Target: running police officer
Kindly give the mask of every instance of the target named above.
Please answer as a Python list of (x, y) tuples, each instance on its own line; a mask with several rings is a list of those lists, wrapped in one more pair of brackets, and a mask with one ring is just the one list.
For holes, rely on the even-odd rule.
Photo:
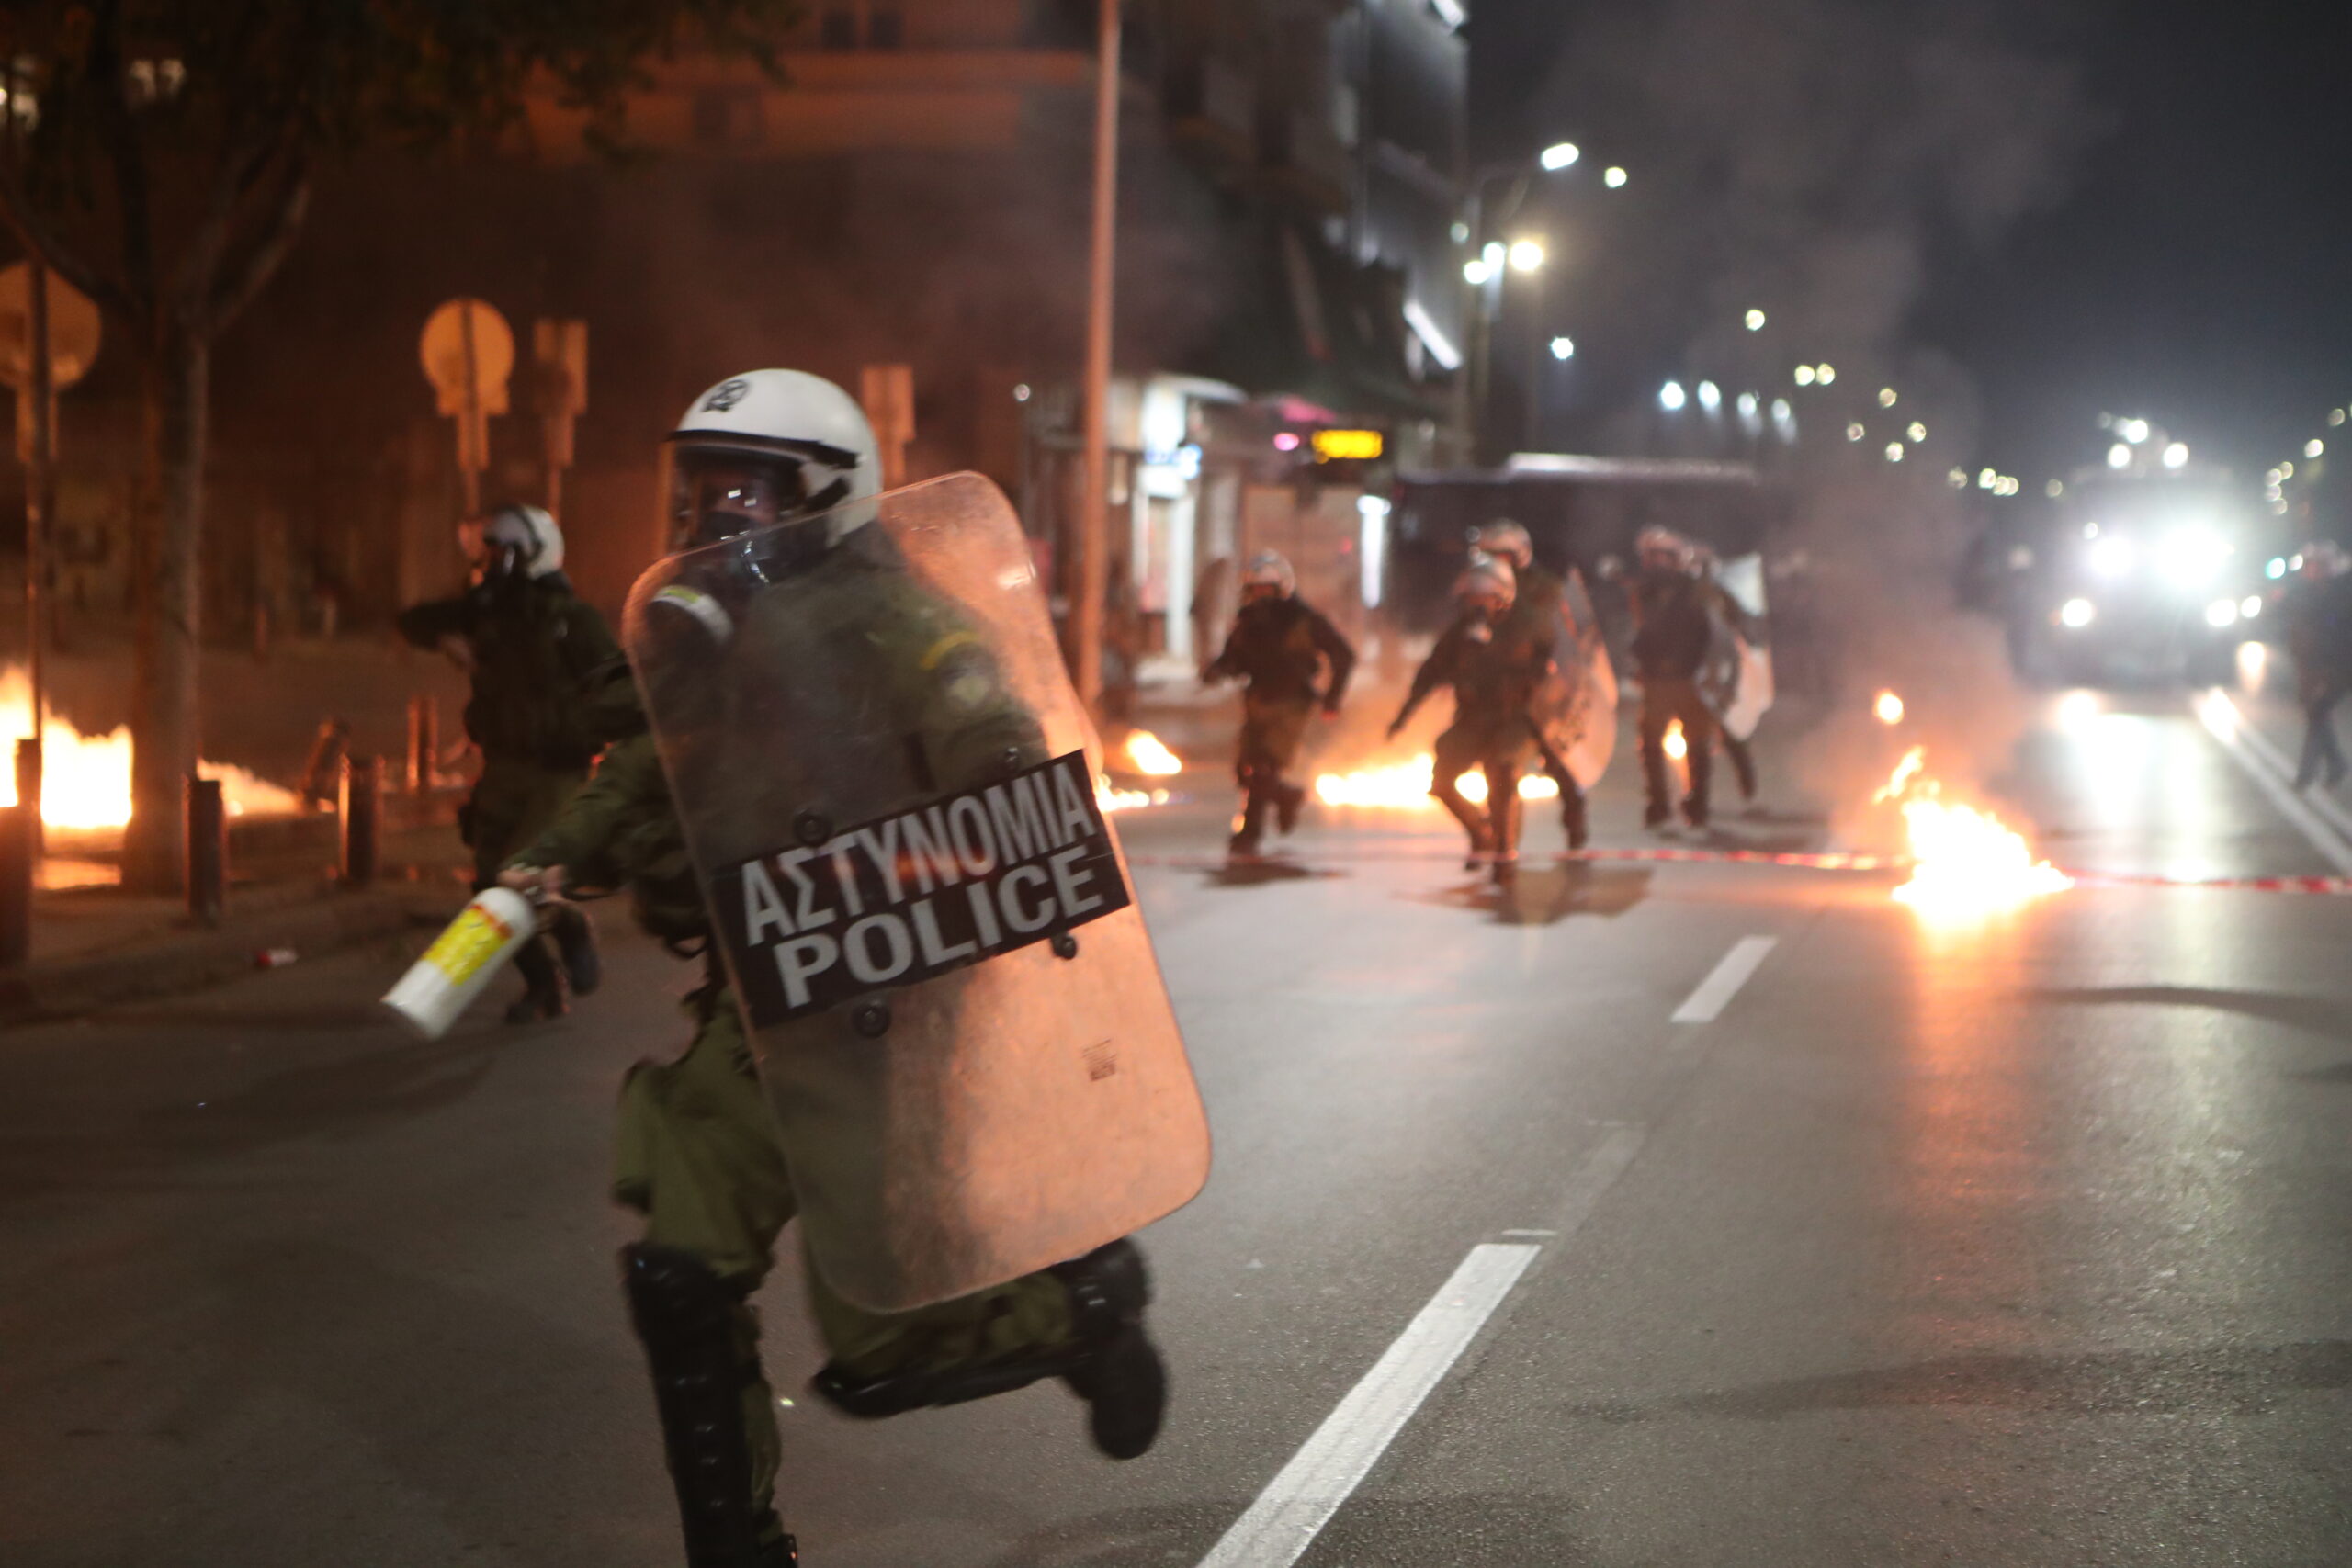
[[(460, 536), (473, 566), (473, 585), (459, 597), (412, 605), (397, 617), (398, 630), (414, 646), (443, 650), (471, 677), (471, 693), (463, 716), (468, 734), (481, 751), (482, 770), (459, 820), (464, 838), (474, 853), (476, 891), (492, 885), (507, 858), (544, 829), (584, 782), (601, 743), (588, 710), (590, 684), (620, 660), (619, 649), (600, 613), (577, 596), (563, 573), (563, 537), (553, 517), (538, 507), (511, 503), (464, 525)], [(505, 1014), (512, 1024), (565, 1013), (565, 984), (544, 941), (534, 940), (514, 959), (527, 989)], [(566, 903), (553, 908), (553, 935), (573, 993), (585, 995), (598, 985), (601, 966), (586, 914)]]
[(1235, 771), (1244, 798), (1240, 822), (1230, 841), (1230, 853), (1242, 858), (1258, 854), (1270, 811), (1282, 833), (1291, 833), (1307, 795), (1305, 787), (1288, 776), (1317, 706), (1328, 717), (1338, 715), (1357, 656), (1331, 622), (1297, 595), (1295, 570), (1281, 554), (1266, 550), (1251, 558), (1241, 578), (1241, 604), (1224, 649), (1204, 671), (1204, 681), (1244, 680), (1244, 717)]
[[(1514, 572), (1517, 592), (1504, 635), (1546, 649), (1559, 647), (1565, 616), (1565, 581), (1535, 561), (1532, 539), (1525, 527), (1513, 520), (1500, 519), (1474, 529), (1471, 539), (1474, 549), (1510, 563)], [(1589, 813), (1586, 793), (1563, 757), (1537, 733), (1537, 757), (1544, 771), (1557, 785), (1567, 844), (1572, 851), (1585, 848), (1589, 839)]]
[[(975, 765), (996, 765), (1027, 721), (1003, 709), (983, 629), (943, 616), (889, 560), (890, 545), (854, 545), (877, 504), (877, 446), (858, 404), (832, 383), (797, 371), (762, 370), (721, 383), (697, 400), (671, 440), (673, 542), (725, 567), (678, 578), (654, 594), (629, 651), (663, 736), (658, 745), (626, 666), (608, 670), (600, 708), (610, 745), (591, 782), (501, 878), (522, 890), (628, 885), (646, 928), (682, 955), (700, 954), (704, 978), (685, 1002), (695, 1031), (683, 1057), (634, 1069), (622, 1094), (615, 1196), (645, 1215), (644, 1239), (622, 1251), (625, 1289), (651, 1372), (691, 1568), (781, 1568), (798, 1560), (774, 1506), (780, 1442), (749, 1298), (773, 1267), (777, 1234), (801, 1214), (812, 1313), (832, 1357), (811, 1387), (844, 1413), (871, 1418), (978, 1398), (1058, 1377), (1090, 1405), (1092, 1440), (1113, 1459), (1139, 1456), (1155, 1440), (1165, 1403), (1165, 1371), (1142, 1325), (1148, 1289), (1141, 1251), (1121, 1239), (1069, 1261), (907, 1311), (878, 1312), (849, 1299), (829, 1276), (812, 1216), (843, 1205), (840, 1170), (893, 1135), (958, 1143), (955, 1106), (933, 1096), (911, 1128), (901, 1107), (864, 1099), (865, 1074), (920, 1077), (927, 1052), (893, 1063), (884, 1039), (939, 1016), (937, 996), (903, 989), (854, 1010), (854, 1031), (827, 1013), (770, 1030), (740, 1010), (693, 856), (709, 850), (682, 813), (678, 789), (695, 783), (693, 758), (663, 755), (702, 694), (676, 690), (780, 648), (845, 649), (858, 669), (885, 664), (913, 725), (876, 750), (945, 784)], [(761, 1080), (779, 1054), (823, 1054), (831, 1098), (799, 1091), (793, 1135)], [(782, 673), (808, 702), (871, 711), (842, 676), (784, 660)], [(796, 865), (768, 919), (813, 921), (814, 879)], [(778, 735), (810, 768), (825, 765), (824, 736)], [(917, 1179), (891, 1189), (899, 1206), (922, 1209)], [(729, 779), (753, 806), (775, 781)], [(733, 724), (714, 743), (769, 741)], [(779, 625), (775, 605), (815, 624)], [(985, 964), (930, 986), (986, 974)], [(844, 720), (840, 750), (857, 750)], [(989, 582), (1027, 579), (992, 569)]]
[[(1453, 721), (1436, 743), (1430, 792), (1460, 823), (1469, 839), (1468, 870), (1491, 863), (1498, 880), (1508, 875), (1516, 859), (1520, 818), (1518, 780), (1536, 743), (1528, 718), (1530, 696), (1546, 664), (1547, 647), (1510, 629), (1516, 589), (1511, 567), (1507, 560), (1476, 554), (1453, 590), (1462, 608), (1416, 674), (1406, 701), (1386, 732), (1393, 740), (1425, 700), (1441, 686), (1452, 687), (1456, 704)], [(1461, 794), (1457, 779), (1472, 768), (1483, 772), (1487, 798), (1482, 811)]]
[(1694, 829), (1707, 826), (1712, 764), (1711, 747), (1716, 726), (1698, 682), (1714, 635), (1707, 594), (1690, 544), (1668, 529), (1651, 525), (1637, 539), (1638, 566), (1627, 584), (1634, 630), (1631, 648), (1642, 690), (1639, 738), (1647, 798), (1644, 824), (1655, 829), (1672, 818), (1671, 780), (1664, 741), (1670, 728), (1679, 722), (1685, 744), (1690, 788), (1680, 806), (1683, 817)]

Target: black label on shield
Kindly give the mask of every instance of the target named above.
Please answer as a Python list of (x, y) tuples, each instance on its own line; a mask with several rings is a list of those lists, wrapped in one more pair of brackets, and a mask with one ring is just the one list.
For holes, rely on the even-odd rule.
[(711, 878), (707, 891), (751, 1023), (761, 1029), (884, 989), (905, 987), (1048, 939), (1127, 907), (1132, 902), (1082, 750), (1072, 752), (1008, 779), (845, 829), (816, 847), (791, 840), (790, 824), (777, 824), (787, 846), (728, 868)]

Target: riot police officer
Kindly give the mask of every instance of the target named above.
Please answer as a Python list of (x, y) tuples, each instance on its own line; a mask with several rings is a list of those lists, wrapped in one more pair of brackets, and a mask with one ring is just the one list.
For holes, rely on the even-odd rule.
[[(601, 743), (588, 713), (588, 685), (619, 659), (619, 649), (602, 615), (575, 593), (563, 571), (563, 537), (554, 519), (540, 507), (509, 503), (465, 525), (459, 534), (474, 569), (471, 587), (459, 597), (412, 605), (397, 617), (398, 630), (415, 647), (440, 649), (470, 675), (471, 690), (463, 722), (482, 756), (481, 772), (459, 818), (464, 839), (474, 853), (476, 891), (492, 885), (507, 858), (546, 827), (583, 783)], [(558, 1017), (566, 1011), (564, 981), (544, 941), (534, 940), (515, 958), (526, 989), (505, 1014), (510, 1024)], [(563, 904), (552, 932), (572, 992), (583, 995), (596, 988), (601, 972), (592, 928), (583, 911)]]
[[(1536, 741), (1527, 718), (1530, 695), (1544, 667), (1548, 649), (1513, 627), (1511, 614), (1517, 592), (1511, 566), (1503, 559), (1477, 554), (1458, 579), (1453, 591), (1461, 610), (1417, 671), (1405, 703), (1386, 731), (1393, 740), (1425, 700), (1441, 686), (1452, 687), (1456, 704), (1453, 722), (1436, 742), (1430, 792), (1460, 823), (1469, 840), (1468, 870), (1491, 863), (1498, 878), (1507, 875), (1516, 861), (1520, 817), (1518, 781)], [(1474, 768), (1484, 773), (1487, 795), (1483, 811), (1459, 791), (1459, 775)]]
[(1664, 527), (1646, 527), (1637, 539), (1638, 567), (1627, 584), (1634, 630), (1631, 648), (1643, 690), (1639, 733), (1646, 794), (1645, 826), (1656, 829), (1669, 822), (1674, 813), (1665, 740), (1669, 728), (1679, 722), (1686, 748), (1690, 791), (1681, 802), (1682, 816), (1694, 829), (1708, 825), (1713, 740), (1717, 726), (1698, 682), (1714, 635), (1706, 590), (1689, 543)]
[[(1516, 591), (1506, 634), (1539, 648), (1551, 649), (1558, 645), (1565, 602), (1565, 581), (1535, 561), (1532, 539), (1524, 526), (1513, 520), (1499, 519), (1473, 530), (1472, 547), (1510, 564), (1515, 574)], [(1567, 842), (1571, 850), (1584, 849), (1589, 840), (1589, 809), (1585, 792), (1563, 758), (1538, 735), (1537, 757), (1544, 770), (1557, 786)]]
[(1262, 551), (1251, 558), (1241, 578), (1241, 604), (1224, 649), (1204, 671), (1204, 681), (1244, 680), (1244, 718), (1235, 769), (1244, 799), (1241, 820), (1230, 841), (1230, 853), (1244, 857), (1258, 854), (1270, 811), (1283, 834), (1293, 831), (1307, 791), (1288, 776), (1317, 706), (1328, 717), (1338, 715), (1357, 656), (1329, 619), (1297, 596), (1295, 570), (1279, 552)]
[[(601, 689), (612, 742), (593, 780), (504, 874), (507, 885), (539, 891), (584, 882), (631, 886), (641, 921), (675, 951), (702, 955), (704, 980), (686, 1000), (695, 1035), (682, 1058), (634, 1068), (622, 1093), (615, 1196), (645, 1215), (644, 1240), (623, 1249), (622, 1269), (634, 1326), (646, 1349), (692, 1568), (781, 1568), (798, 1560), (774, 1506), (780, 1441), (748, 1300), (773, 1267), (775, 1237), (800, 1208), (781, 1130), (759, 1081), (751, 1042), (724, 970), (669, 779), (627, 668), (616, 665)], [(878, 491), (878, 448), (859, 406), (832, 383), (797, 371), (763, 370), (725, 381), (697, 399), (672, 439), (669, 505), (677, 546), (724, 545), (725, 569), (662, 589), (650, 610), (661, 637), (686, 639), (692, 657), (650, 679), (661, 686), (763, 635), (763, 588), (795, 580), (830, 592), (843, 635), (865, 647), (923, 620), (902, 580), (887, 581), (850, 547)], [(1156, 1438), (1165, 1404), (1165, 1371), (1142, 1324), (1149, 1292), (1141, 1251), (1125, 1239), (1064, 1264), (915, 1311), (878, 1314), (836, 1292), (813, 1259), (807, 1276), (813, 1314), (832, 1357), (810, 1386), (844, 1413), (868, 1418), (970, 1400), (1058, 1377), (1087, 1404), (1094, 1443), (1114, 1459), (1136, 1457)], [(993, 756), (1015, 728), (990, 708), (972, 633), (950, 627), (924, 645), (879, 649), (907, 685), (922, 687), (934, 719), (903, 740), (931, 766), (957, 770), (965, 754)], [(831, 1138), (871, 1136), (871, 1127), (830, 1125)]]

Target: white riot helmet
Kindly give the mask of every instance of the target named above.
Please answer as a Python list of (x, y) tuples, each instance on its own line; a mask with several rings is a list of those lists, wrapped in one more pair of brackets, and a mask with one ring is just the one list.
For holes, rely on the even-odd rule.
[(714, 543), (752, 530), (829, 513), (825, 544), (834, 544), (872, 518), (873, 508), (848, 503), (870, 501), (880, 491), (880, 449), (861, 406), (845, 390), (820, 376), (772, 367), (732, 377), (710, 388), (693, 402), (671, 435), (667, 504), (673, 544), (681, 549)]
[(560, 572), (564, 562), (564, 541), (560, 528), (550, 513), (533, 504), (511, 503), (498, 507), (481, 518), (470, 519), (460, 526), (460, 542), (480, 580), (487, 581), (534, 581)]
[(1474, 547), (1490, 556), (1509, 560), (1517, 571), (1523, 572), (1534, 565), (1532, 538), (1527, 529), (1516, 521), (1506, 518), (1495, 520), (1472, 530), (1469, 541)]
[(1466, 567), (1454, 584), (1453, 594), (1468, 607), (1481, 609), (1496, 616), (1509, 611), (1516, 599), (1516, 574), (1508, 559), (1474, 551)]
[(1289, 599), (1295, 595), (1296, 589), (1295, 573), (1290, 562), (1278, 552), (1267, 550), (1259, 552), (1250, 558), (1241, 576), (1240, 584), (1245, 600), (1250, 598), (1251, 589), (1271, 589), (1275, 598)]

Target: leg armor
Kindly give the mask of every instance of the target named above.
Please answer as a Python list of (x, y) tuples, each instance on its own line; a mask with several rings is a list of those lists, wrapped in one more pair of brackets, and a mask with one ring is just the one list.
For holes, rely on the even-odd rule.
[(636, 1244), (622, 1249), (624, 1280), (634, 1325), (647, 1354), (682, 1522), (689, 1568), (788, 1568), (798, 1561), (792, 1539), (784, 1533), (772, 1510), (754, 1503), (752, 1466), (742, 1401), (745, 1385), (756, 1380), (756, 1362), (750, 1361), (739, 1339), (741, 1297), (690, 1252), (652, 1244)]

